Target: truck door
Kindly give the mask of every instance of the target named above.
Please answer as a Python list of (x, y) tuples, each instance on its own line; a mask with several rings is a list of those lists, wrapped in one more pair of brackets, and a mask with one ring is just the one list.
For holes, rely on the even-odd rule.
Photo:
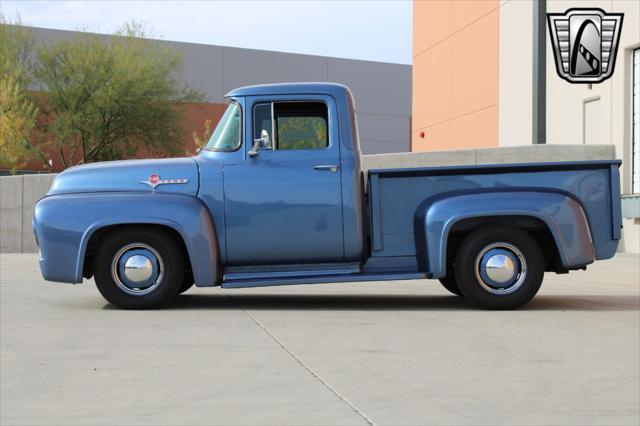
[[(344, 259), (341, 180), (339, 136), (335, 103), (330, 96), (316, 96), (248, 97), (245, 112), (244, 163), (224, 168), (225, 210), (227, 246), (227, 262), (232, 265), (285, 264), (327, 262), (340, 262)], [(259, 149), (251, 152), (255, 140), (259, 140)]]

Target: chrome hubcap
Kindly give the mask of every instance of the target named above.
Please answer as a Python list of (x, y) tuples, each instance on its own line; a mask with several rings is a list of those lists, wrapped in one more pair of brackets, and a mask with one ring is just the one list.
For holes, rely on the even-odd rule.
[(501, 284), (510, 281), (514, 276), (516, 272), (516, 265), (512, 258), (504, 254), (500, 253), (491, 255), (486, 261), (486, 276), (493, 281)]
[(487, 291), (494, 294), (501, 295), (511, 294), (519, 289), (526, 279), (527, 267), (524, 256), (520, 250), (512, 244), (504, 242), (498, 242), (485, 247), (478, 255), (475, 262), (475, 271), (476, 277), (480, 285)]
[(143, 255), (133, 255), (126, 260), (124, 267), (124, 274), (126, 279), (131, 282), (140, 283), (148, 280), (151, 276), (153, 272), (153, 266), (150, 259)]
[(139, 296), (149, 294), (159, 286), (163, 276), (164, 264), (158, 252), (148, 245), (143, 243), (133, 243), (125, 246), (116, 253), (112, 261), (111, 269), (112, 277), (119, 289), (130, 295)]

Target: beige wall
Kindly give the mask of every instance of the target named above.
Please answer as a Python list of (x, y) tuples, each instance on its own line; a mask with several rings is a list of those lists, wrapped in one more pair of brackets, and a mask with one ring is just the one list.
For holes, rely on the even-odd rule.
[[(414, 30), (413, 61), (412, 131), (411, 140), (412, 151), (438, 151), (455, 149), (498, 146), (498, 71), (499, 1), (493, 0), (429, 1), (414, 1), (413, 26)], [(424, 138), (419, 137), (424, 132)]]
[[(556, 72), (552, 47), (547, 33), (547, 105), (547, 144), (585, 144), (584, 129), (584, 102), (597, 99), (599, 112), (599, 122), (593, 127), (600, 128), (595, 143), (615, 145), (618, 158), (624, 159), (621, 171), (623, 192), (630, 192), (630, 173), (628, 165), (631, 161), (630, 144), (630, 94), (632, 49), (640, 46), (640, 2), (621, 0), (593, 1), (580, 1), (580, 7), (598, 7), (608, 12), (621, 12), (625, 14), (614, 75), (603, 83), (593, 85), (571, 84), (560, 78)], [(530, 0), (511, 0), (503, 3), (500, 9), (500, 59), (499, 146), (514, 146), (532, 144), (532, 44), (533, 6)], [(565, 0), (547, 0), (547, 12), (563, 12), (570, 7)]]
[[(623, 193), (630, 192), (631, 137), (630, 132), (631, 101), (630, 96), (632, 49), (640, 46), (640, 2), (615, 0), (599, 1), (580, 1), (580, 7), (598, 7), (608, 12), (625, 13), (614, 75), (603, 83), (590, 86), (569, 83), (557, 76), (550, 39), (547, 34), (546, 101), (547, 144), (585, 144), (584, 102), (597, 99), (598, 105), (598, 123), (591, 122), (586, 125), (598, 130), (596, 138), (588, 138), (585, 142), (614, 145), (617, 157), (623, 160), (621, 171), (621, 188)], [(499, 142), (500, 146), (528, 145), (532, 143), (532, 54), (533, 6), (531, 1), (511, 1), (503, 2), (500, 12), (500, 63)], [(640, 252), (640, 222), (636, 219), (625, 219), (620, 250), (628, 252)], [(547, 12), (562, 12), (572, 6), (563, 0), (547, 0)]]
[(532, 94), (533, 56), (531, 47), (533, 40), (533, 7), (531, 0), (501, 1), (500, 15), (499, 40), (499, 146), (515, 146), (530, 145), (532, 141), (532, 108), (533, 98)]
[[(436, 151), (466, 148), (524, 146), (532, 144), (533, 68), (533, 33), (534, 17), (532, 0), (461, 1), (457, 0), (416, 1), (414, 5), (413, 107), (411, 151)], [(631, 111), (630, 96), (632, 49), (640, 46), (640, 2), (631, 0), (581, 1), (547, 0), (547, 12), (563, 12), (572, 7), (598, 7), (608, 12), (621, 12), (625, 14), (614, 75), (607, 81), (592, 86), (571, 84), (557, 76), (550, 39), (547, 32), (546, 104), (547, 144), (584, 144), (584, 102), (598, 98), (597, 111), (591, 116), (600, 118), (587, 124), (598, 130), (596, 138), (589, 138), (588, 142), (615, 146), (617, 157), (623, 160), (621, 172), (622, 193), (630, 193), (631, 133), (630, 119)], [(640, 232), (639, 220), (626, 220), (623, 246), (626, 251), (637, 251)], [(419, 136), (423, 130), (425, 134), (424, 140)]]
[[(630, 191), (629, 165), (631, 160), (630, 145), (630, 127), (629, 120), (631, 113), (630, 106), (631, 56), (632, 48), (640, 46), (640, 2), (616, 0), (606, 1), (582, 1), (580, 7), (599, 7), (608, 12), (624, 12), (623, 24), (614, 73), (612, 77), (604, 82), (592, 86), (571, 84), (559, 78), (556, 73), (551, 47), (548, 42), (547, 52), (547, 142), (555, 144), (567, 144), (584, 143), (583, 118), (584, 102), (593, 99), (599, 99), (600, 118), (599, 127), (599, 144), (615, 144), (617, 154), (623, 161), (621, 172), (622, 180), (622, 189), (625, 193)], [(548, 12), (564, 12), (567, 7), (567, 2), (559, 0), (548, 0)]]

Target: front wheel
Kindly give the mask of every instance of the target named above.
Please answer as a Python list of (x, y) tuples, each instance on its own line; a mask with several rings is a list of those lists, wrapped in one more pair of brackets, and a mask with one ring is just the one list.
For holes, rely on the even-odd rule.
[(523, 230), (505, 227), (487, 227), (474, 232), (465, 239), (458, 250), (455, 263), (455, 277), (461, 292), (472, 304), (485, 309), (514, 309), (522, 306), (532, 299), (540, 288), (544, 274), (544, 263), (541, 251), (536, 241)]
[(439, 279), (439, 281), (445, 289), (454, 295), (461, 296), (461, 292), (458, 284), (455, 278), (453, 270), (453, 266), (447, 270), (449, 271), (446, 277)]
[(94, 275), (97, 288), (105, 299), (119, 308), (135, 309), (156, 308), (167, 304), (176, 296), (183, 282), (184, 272), (184, 259), (174, 239), (162, 230), (149, 228), (128, 228), (116, 232), (105, 241), (94, 258)]

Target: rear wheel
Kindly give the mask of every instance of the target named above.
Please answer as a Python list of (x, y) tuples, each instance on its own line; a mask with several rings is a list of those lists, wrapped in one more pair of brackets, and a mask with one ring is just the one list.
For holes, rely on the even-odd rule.
[(184, 259), (176, 242), (171, 236), (159, 229), (145, 228), (134, 229), (128, 228), (116, 232), (103, 243), (94, 259), (94, 271), (95, 281), (99, 291), (106, 300), (121, 308), (135, 309), (156, 308), (168, 304), (178, 292), (184, 280)]
[(467, 237), (460, 246), (456, 255), (455, 268), (455, 276), (462, 295), (473, 304), (484, 309), (515, 309), (525, 304), (533, 298), (541, 286), (544, 273), (544, 263), (541, 251), (535, 240), (522, 230), (508, 227), (488, 227), (476, 231)]
[(178, 289), (178, 294), (181, 294), (185, 292), (191, 288), (194, 284), (194, 279), (193, 275), (191, 271), (186, 271), (183, 278), (183, 281), (179, 290)]

